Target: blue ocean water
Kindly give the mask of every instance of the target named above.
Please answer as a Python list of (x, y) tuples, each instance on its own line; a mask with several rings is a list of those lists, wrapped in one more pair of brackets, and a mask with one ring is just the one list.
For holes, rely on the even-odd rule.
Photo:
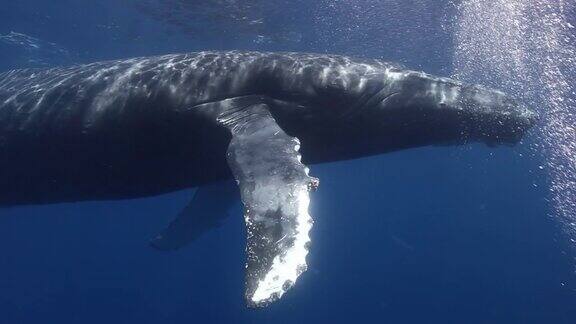
[[(541, 153), (530, 149), (541, 140), (535, 131), (520, 146), (491, 148), (479, 144), (462, 147), (426, 147), (355, 160), (311, 166), (311, 174), (321, 179), (320, 189), (313, 195), (310, 210), (315, 219), (308, 270), (284, 298), (266, 309), (247, 310), (243, 298), (245, 236), (240, 204), (225, 224), (178, 252), (160, 252), (149, 247), (148, 241), (164, 228), (190, 199), (191, 190), (143, 199), (16, 207), (0, 211), (0, 324), (44, 323), (324, 323), (367, 322), (400, 323), (576, 323), (576, 286), (574, 246), (555, 218)], [(208, 49), (239, 49), (326, 52), (384, 58), (435, 74), (450, 75), (454, 50), (451, 25), (455, 10), (452, 1), (360, 1), (346, 5), (329, 1), (204, 1), (150, 0), (144, 1), (0, 0), (0, 71), (18, 67), (43, 66)]]

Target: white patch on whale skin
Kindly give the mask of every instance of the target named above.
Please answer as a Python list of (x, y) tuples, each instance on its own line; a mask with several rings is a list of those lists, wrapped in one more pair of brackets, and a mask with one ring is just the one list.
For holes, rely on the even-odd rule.
[(312, 218), (308, 211), (310, 201), (309, 196), (309, 190), (305, 185), (297, 190), (296, 194), (298, 198), (294, 199), (299, 203), (296, 207), (297, 211), (288, 213), (297, 215), (294, 239), (294, 243), (289, 250), (285, 251), (284, 255), (275, 256), (271, 268), (264, 278), (259, 283), (252, 297), (252, 302), (258, 304), (267, 300), (276, 295), (278, 299), (286, 292), (288, 287), (294, 284), (302, 272), (306, 271), (306, 257), (308, 254), (307, 246), (310, 241), (309, 233), (312, 227)]

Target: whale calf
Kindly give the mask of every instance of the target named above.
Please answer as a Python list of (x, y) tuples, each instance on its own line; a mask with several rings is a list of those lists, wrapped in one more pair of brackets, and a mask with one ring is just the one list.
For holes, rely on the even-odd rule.
[[(247, 235), (246, 299), (249, 306), (264, 306), (280, 298), (306, 269), (306, 257), (310, 243), (309, 232), (313, 223), (308, 211), (310, 193), (320, 182), (310, 175), (307, 165), (355, 158), (426, 145), (453, 145), (480, 141), (489, 145), (516, 144), (536, 121), (536, 113), (499, 91), (406, 69), (377, 59), (362, 59), (333, 55), (228, 51), (224, 52), (206, 52), (138, 58), (45, 69), (26, 69), (0, 73), (0, 206), (140, 197), (194, 187), (200, 188), (188, 207), (151, 244), (162, 249), (178, 248), (207, 228), (217, 226), (239, 193), (243, 203)], [(226, 185), (232, 178), (237, 184)]]

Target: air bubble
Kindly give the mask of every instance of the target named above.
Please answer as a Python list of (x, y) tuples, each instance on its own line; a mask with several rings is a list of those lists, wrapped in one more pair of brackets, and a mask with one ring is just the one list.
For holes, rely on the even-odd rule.
[(547, 171), (551, 201), (556, 211), (554, 216), (565, 228), (570, 237), (576, 237), (576, 229), (572, 225), (576, 219), (576, 139), (574, 107), (576, 96), (576, 87), (569, 77), (576, 74), (576, 37), (573, 32), (574, 26), (568, 21), (561, 3), (544, 0), (496, 0), (492, 1), (472, 0), (458, 3), (455, 30), (454, 76), (468, 82), (488, 84), (523, 99), (526, 105), (540, 109), (541, 118), (535, 131), (538, 138), (531, 148), (540, 152), (546, 161), (537, 168)]

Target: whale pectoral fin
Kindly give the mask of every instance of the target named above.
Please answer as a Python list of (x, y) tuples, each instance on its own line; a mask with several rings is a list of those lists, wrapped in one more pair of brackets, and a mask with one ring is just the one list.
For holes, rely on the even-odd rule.
[(231, 130), (232, 137), (227, 154), (227, 159), (233, 174), (239, 185), (242, 199), (245, 209), (244, 214), (247, 231), (247, 249), (246, 298), (249, 306), (255, 307), (264, 306), (280, 298), (306, 269), (306, 257), (310, 241), (309, 234), (313, 221), (308, 212), (309, 192), (318, 185), (318, 180), (308, 175), (308, 168), (300, 162), (299, 140), (286, 134), (275, 121), (264, 104), (257, 104), (223, 115), (218, 119)]
[(204, 233), (212, 229), (219, 227), (225, 219), (229, 215), (228, 211), (238, 198), (238, 188), (233, 181), (226, 181), (209, 184), (198, 188), (190, 202), (178, 215), (176, 219), (165, 229), (150, 242), (150, 245), (160, 250), (175, 250), (184, 246), (197, 238)]

